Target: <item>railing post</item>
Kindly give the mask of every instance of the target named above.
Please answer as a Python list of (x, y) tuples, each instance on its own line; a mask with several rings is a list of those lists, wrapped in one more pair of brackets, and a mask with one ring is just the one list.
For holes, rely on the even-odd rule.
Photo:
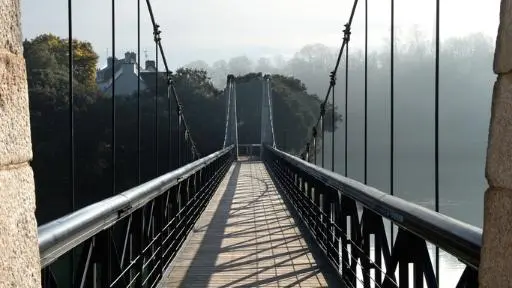
[(166, 197), (165, 193), (158, 196), (161, 199), (154, 199), (156, 200), (155, 225), (155, 229), (158, 229), (154, 232), (159, 234), (158, 235), (159, 240), (155, 240), (155, 245), (157, 245), (156, 249), (159, 249), (155, 256), (158, 262), (157, 267), (155, 271), (157, 280), (161, 279), (164, 271), (164, 260), (163, 256), (164, 242), (163, 244), (164, 236), (164, 229), (163, 229), (165, 225), (164, 218), (166, 206), (165, 203)]
[(300, 175), (298, 179), (299, 180), (300, 190), (302, 193), (307, 194), (306, 190), (306, 186), (305, 182), (304, 177), (303, 175)]
[(185, 201), (184, 201), (183, 182), (181, 182), (177, 185), (176, 192), (176, 198), (177, 202), (176, 211), (176, 218), (175, 223), (173, 241), (174, 239), (173, 250), (174, 248), (173, 253), (178, 251), (177, 250), (178, 244), (177, 239), (182, 228), (183, 215), (183, 211), (182, 211)]
[(134, 212), (133, 222), (134, 222), (132, 233), (133, 245), (132, 249), (136, 252), (134, 253), (139, 256), (135, 265), (134, 269), (134, 273), (130, 273), (130, 278), (133, 279), (132, 277), (137, 277), (135, 283), (135, 287), (142, 287), (142, 277), (143, 261), (142, 253), (144, 245), (144, 233), (145, 221), (144, 214), (145, 206)]
[(337, 246), (336, 248), (337, 252), (337, 259), (338, 267), (342, 267), (342, 252), (343, 254), (341, 238), (342, 239), (343, 232), (342, 230), (336, 228), (343, 228), (342, 223), (341, 202), (341, 192), (339, 191), (335, 191), (337, 192), (335, 197), (334, 208), (334, 222), (336, 227), (335, 232), (335, 242)]
[(313, 162), (316, 166), (317, 162), (317, 130), (316, 126), (314, 126), (312, 131), (313, 145)]
[(306, 146), (306, 151), (305, 160), (308, 162), (310, 162), (310, 143), (307, 143)]
[(310, 188), (310, 199), (313, 201), (317, 215), (317, 217), (315, 217), (315, 230), (314, 228), (315, 237), (322, 243), (323, 243), (323, 239), (321, 231), (322, 229), (323, 224), (322, 209), (320, 200), (320, 196), (323, 192), (322, 186), (315, 182), (310, 180), (310, 182), (308, 182), (308, 188), (311, 184), (315, 183), (314, 187)]
[(100, 273), (99, 277), (95, 279), (100, 287), (110, 287), (110, 281), (112, 276), (111, 265), (112, 263), (110, 262), (112, 254), (109, 245), (111, 245), (110, 241), (112, 240), (111, 236), (112, 230), (108, 229), (100, 233), (97, 239), (98, 241), (98, 248), (95, 252), (96, 263), (99, 264)]
[[(349, 242), (349, 239), (354, 241), (354, 229), (357, 229), (359, 227), (354, 227), (353, 222), (355, 204), (353, 200), (346, 197), (342, 195), (340, 203), (340, 211), (341, 225), (340, 227), (342, 231), (341, 244), (342, 242), (342, 277), (354, 287), (356, 286), (356, 272), (352, 269), (351, 264), (353, 261), (352, 257), (354, 253), (353, 249), (348, 249), (354, 246)], [(347, 217), (350, 217), (351, 221), (349, 223)], [(357, 209), (354, 214), (357, 216)]]
[(332, 188), (324, 186), (321, 196), (322, 205), (323, 211), (325, 215), (323, 220), (324, 230), (325, 235), (324, 239), (327, 251), (328, 257), (332, 259), (335, 253), (333, 247), (334, 243), (333, 238), (333, 234), (331, 222), (332, 222), (332, 204), (333, 194), (336, 192)]
[(169, 247), (169, 256), (167, 257), (171, 258), (173, 255), (175, 251), (175, 244), (174, 240), (176, 239), (178, 229), (179, 217), (177, 216), (180, 210), (180, 203), (181, 203), (179, 191), (180, 191), (179, 186), (179, 184), (177, 188), (176, 186), (172, 188), (171, 189), (171, 196), (170, 194), (171, 202), (171, 216), (174, 220), (173, 224), (169, 227), (170, 231), (170, 237), (168, 245)]

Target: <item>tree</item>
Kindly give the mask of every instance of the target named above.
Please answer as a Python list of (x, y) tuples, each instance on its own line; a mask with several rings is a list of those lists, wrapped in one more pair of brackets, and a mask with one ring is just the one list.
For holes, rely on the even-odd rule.
[[(279, 75), (272, 75), (271, 82), (272, 91), (274, 131), (277, 145), (281, 148), (285, 148), (288, 152), (298, 152), (305, 143), (308, 136), (320, 113), (321, 100), (315, 95), (309, 94), (305, 85), (299, 80), (295, 78)], [(261, 73), (250, 73), (243, 76), (236, 77), (237, 101), (237, 113), (239, 125), (238, 132), (239, 142), (245, 144), (260, 143), (262, 94)], [(333, 126), (330, 120), (332, 117), (332, 106), (326, 106), (326, 130), (331, 132)], [(340, 115), (336, 114), (335, 122), (341, 119)]]
[[(96, 89), (96, 69), (98, 60), (98, 56), (93, 50), (91, 43), (75, 40), (73, 40), (73, 54), (74, 76), (78, 82), (83, 84), (87, 89)], [(62, 42), (66, 43), (69, 41), (64, 41)]]
[[(68, 41), (51, 34), (43, 34), (31, 40), (24, 40), (24, 53), (26, 65), (29, 94), (32, 138), (34, 157), (32, 164), (35, 173), (38, 207), (37, 213), (38, 221), (42, 223), (60, 216), (70, 211), (69, 198), (70, 184), (69, 173), (69, 137), (70, 133), (69, 118), (69, 97), (68, 50)], [(105, 110), (97, 109), (92, 105), (100, 97), (95, 83), (97, 56), (90, 43), (73, 40), (73, 49), (74, 62), (73, 81), (75, 101), (74, 106), (75, 112), (75, 131), (88, 131), (84, 133), (76, 133), (76, 157), (87, 160), (77, 162), (77, 169), (85, 169), (89, 175), (93, 175), (91, 168), (97, 163), (101, 163), (98, 152), (105, 127), (99, 112)], [(80, 188), (88, 186), (86, 181)], [(95, 107), (109, 107), (99, 105)], [(92, 145), (83, 145), (85, 142)]]
[[(35, 75), (30, 75), (31, 72), (46, 70), (53, 74), (66, 73), (69, 67), (68, 56), (69, 40), (50, 34), (43, 34), (31, 40), (24, 40), (24, 55), (26, 59), (29, 76), (37, 76)], [(91, 91), (96, 89), (96, 68), (98, 59), (98, 55), (93, 50), (91, 43), (77, 40), (73, 40), (73, 75), (78, 84)]]
[(208, 75), (207, 71), (203, 70), (194, 69), (186, 68), (179, 68), (174, 75), (174, 81), (179, 85), (177, 90), (181, 90), (188, 95), (198, 95), (204, 98), (209, 98), (217, 96), (218, 92), (213, 85)]

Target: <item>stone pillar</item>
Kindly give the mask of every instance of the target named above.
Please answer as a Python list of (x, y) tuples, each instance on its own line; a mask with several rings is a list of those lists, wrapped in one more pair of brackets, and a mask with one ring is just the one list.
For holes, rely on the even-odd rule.
[(20, 22), (20, 5), (19, 0), (0, 0), (0, 287), (40, 287), (40, 267), (37, 234), (37, 226), (35, 216), (35, 198), (33, 173), (29, 163), (32, 157), (26, 72), (22, 49)]
[(484, 216), (483, 243), (479, 273), (479, 281), (480, 287), (512, 287), (512, 145), (512, 0), (501, 0), (500, 18), (493, 69), (498, 76), (494, 86), (486, 166), (486, 176), (489, 186), (485, 193), (484, 204)]

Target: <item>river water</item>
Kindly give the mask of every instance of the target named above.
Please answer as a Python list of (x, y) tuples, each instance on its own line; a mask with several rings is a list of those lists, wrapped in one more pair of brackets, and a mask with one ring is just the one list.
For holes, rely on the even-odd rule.
[[(440, 71), (439, 182), (439, 200), (440, 212), (478, 227), (483, 226), (483, 199), (487, 184), (485, 178), (485, 162), (490, 115), (492, 88), (495, 77), (490, 69), (483, 71), (477, 66), (470, 66), (465, 73), (469, 78), (457, 76), (451, 67)], [(433, 75), (430, 71), (418, 70), (407, 71), (406, 67), (397, 67), (402, 70), (395, 79), (394, 165), (393, 176), (394, 181), (393, 194), (399, 197), (431, 209), (435, 208), (434, 108)], [(367, 184), (390, 194), (390, 107), (389, 86), (378, 79), (369, 82), (368, 93)], [(353, 70), (349, 90), (348, 115), (344, 120), (348, 121), (347, 176), (364, 183), (364, 87), (360, 82), (361, 70)], [(465, 267), (453, 257), (441, 251), (440, 258), (441, 287), (454, 287)], [(335, 134), (335, 171), (345, 176), (345, 122), (339, 124)], [(332, 133), (327, 133), (325, 141), (325, 167), (330, 168), (332, 151)], [(340, 93), (335, 97), (339, 112), (343, 114), (345, 98), (344, 93)], [(490, 61), (493, 54), (489, 52), (483, 60)], [(321, 152), (317, 157), (321, 160)]]
[[(444, 42), (440, 55), (439, 84), (439, 205), (441, 213), (481, 228), (483, 224), (483, 201), (487, 183), (485, 177), (485, 164), (493, 85), (496, 78), (492, 70), (494, 44), (491, 38), (475, 35)], [(435, 64), (431, 41), (410, 44), (416, 48), (402, 50), (395, 57), (394, 90), (394, 148), (393, 191), (394, 195), (433, 210), (435, 205)], [(367, 87), (368, 106), (367, 123), (367, 184), (390, 194), (391, 160), (391, 104), (389, 60), (384, 57), (389, 51), (381, 50), (370, 60)], [(344, 117), (334, 133), (334, 147), (335, 171), (364, 183), (365, 169), (365, 148), (364, 67), (360, 53), (353, 52), (349, 62), (348, 115), (344, 115), (345, 105), (345, 71), (339, 71), (335, 99), (337, 110)], [(441, 251), (440, 261), (441, 287), (455, 287), (464, 267), (453, 257)], [(327, 133), (325, 140), (325, 167), (331, 169), (332, 133)], [(345, 133), (348, 137), (347, 156), (345, 156)], [(469, 47), (465, 53), (461, 47)], [(347, 160), (347, 171), (343, 168)], [(321, 159), (320, 150), (317, 159)]]

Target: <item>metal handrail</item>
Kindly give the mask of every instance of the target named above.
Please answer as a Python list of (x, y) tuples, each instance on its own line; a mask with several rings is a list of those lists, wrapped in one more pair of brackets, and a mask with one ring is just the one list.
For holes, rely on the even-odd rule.
[(125, 217), (188, 177), (231, 151), (234, 146), (231, 146), (149, 181), (119, 194), (83, 208), (77, 211), (38, 227), (38, 235), (41, 269), (52, 263), (62, 255), (69, 251), (91, 237), (114, 224)]
[(462, 262), (478, 270), (480, 259), (480, 251), (482, 244), (482, 229), (468, 224), (418, 205), (388, 194), (354, 180), (317, 166), (272, 147), (265, 145), (265, 150), (271, 153), (312, 177), (337, 190), (361, 204), (375, 213), (390, 220), (396, 225), (411, 232), (456, 257)]

